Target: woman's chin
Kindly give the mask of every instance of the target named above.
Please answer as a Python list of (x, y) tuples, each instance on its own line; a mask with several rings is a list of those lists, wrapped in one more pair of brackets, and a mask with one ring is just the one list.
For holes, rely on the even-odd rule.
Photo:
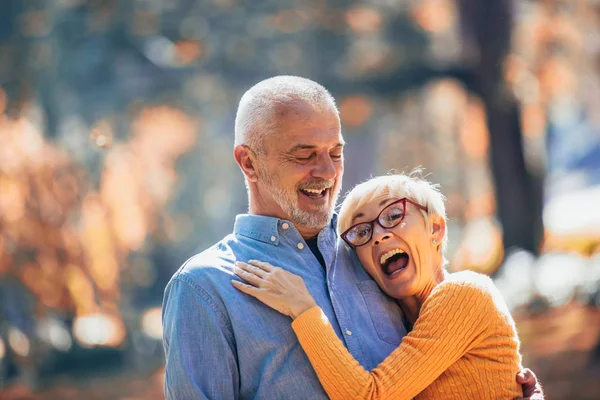
[(401, 271), (393, 275), (383, 274), (381, 285), (383, 290), (391, 297), (398, 299), (405, 297), (411, 296), (414, 292), (413, 284), (414, 276), (410, 271)]

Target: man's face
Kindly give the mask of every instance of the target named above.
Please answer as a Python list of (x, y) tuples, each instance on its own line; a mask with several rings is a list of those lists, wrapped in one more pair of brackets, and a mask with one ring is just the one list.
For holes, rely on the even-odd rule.
[(292, 221), (295, 225), (313, 229), (322, 229), (330, 222), (340, 190), (343, 171), (343, 140), (337, 113), (332, 106), (319, 112), (304, 104), (300, 104), (277, 118), (275, 131), (265, 139), (266, 156), (260, 156), (257, 168), (258, 176), (258, 185), (262, 199), (273, 206), (273, 214)]

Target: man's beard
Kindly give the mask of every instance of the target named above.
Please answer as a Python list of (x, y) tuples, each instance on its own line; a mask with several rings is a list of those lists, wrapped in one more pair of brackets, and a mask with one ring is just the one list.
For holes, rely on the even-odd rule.
[[(321, 229), (327, 226), (331, 220), (339, 194), (340, 188), (336, 186), (336, 182), (332, 180), (317, 179), (306, 183), (297, 188), (293, 191), (287, 190), (278, 184), (279, 179), (276, 173), (272, 174), (258, 167), (258, 176), (275, 201), (294, 224), (306, 227), (312, 229)], [(326, 196), (331, 196), (327, 204), (325, 204), (314, 210), (304, 210), (299, 207), (297, 190), (307, 188), (311, 188), (315, 189), (326, 188), (330, 188)]]

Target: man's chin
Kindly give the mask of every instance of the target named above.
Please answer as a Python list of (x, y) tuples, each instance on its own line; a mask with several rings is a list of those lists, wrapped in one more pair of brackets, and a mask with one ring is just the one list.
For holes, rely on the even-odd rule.
[(330, 222), (332, 217), (333, 212), (316, 211), (312, 211), (302, 210), (302, 212), (296, 214), (295, 222), (298, 224), (311, 229), (322, 229), (326, 227)]

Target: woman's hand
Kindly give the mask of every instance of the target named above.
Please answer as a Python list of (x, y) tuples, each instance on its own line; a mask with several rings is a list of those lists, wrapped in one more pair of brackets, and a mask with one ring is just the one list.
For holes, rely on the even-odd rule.
[(239, 290), (256, 298), (268, 306), (294, 319), (304, 312), (317, 305), (308, 291), (302, 278), (298, 276), (266, 262), (251, 260), (249, 263), (237, 262), (233, 272), (247, 283), (244, 283), (236, 280), (232, 280), (232, 284)]

